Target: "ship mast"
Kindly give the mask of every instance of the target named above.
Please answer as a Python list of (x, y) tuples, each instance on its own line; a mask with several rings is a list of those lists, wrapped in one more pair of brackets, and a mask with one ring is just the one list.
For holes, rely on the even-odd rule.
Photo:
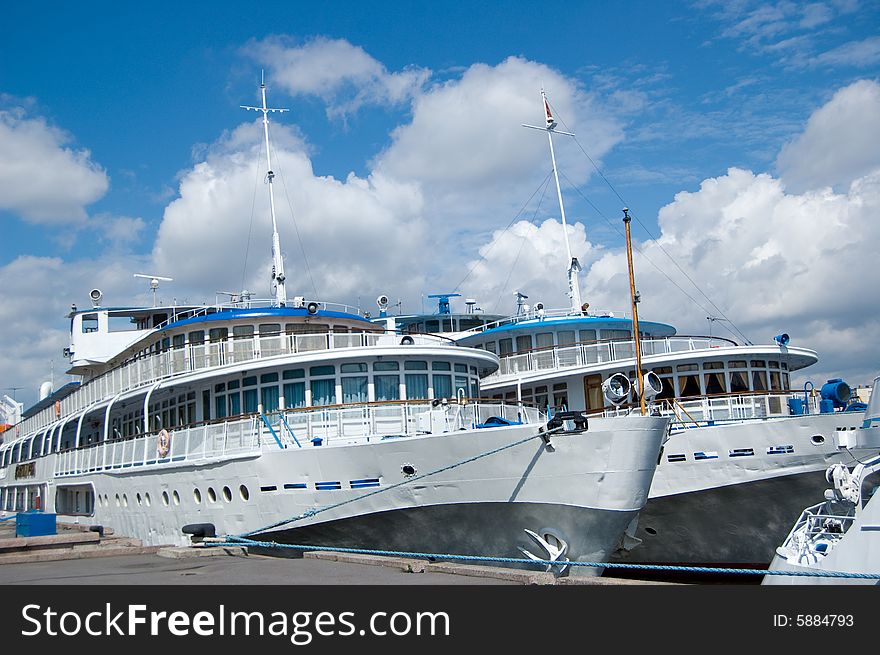
[(630, 227), (631, 219), (628, 213), (628, 208), (623, 208), (626, 240), (626, 245), (629, 279), (631, 300), (633, 313), (633, 334), (635, 347), (636, 363), (636, 373), (638, 382), (639, 392), (640, 410), (642, 415), (646, 415), (645, 386), (644, 376), (642, 370), (640, 339), (638, 323), (638, 310), (637, 306), (640, 300), (640, 295), (636, 290), (635, 286)]
[(240, 106), (244, 109), (263, 112), (263, 122), (267, 164), (267, 172), (266, 176), (268, 183), (271, 216), (273, 229), (272, 246), (273, 264), (271, 278), (274, 289), (274, 305), (280, 307), (286, 306), (287, 301), (285, 282), (284, 263), (280, 245), (280, 239), (277, 226), (273, 188), (274, 173), (272, 169), (270, 152), (268, 122), (268, 113), (273, 112), (285, 113), (289, 109), (268, 108), (266, 101), (266, 87), (262, 73), (261, 76), (261, 91), (262, 107)]
[(580, 291), (577, 276), (581, 268), (577, 258), (572, 256), (567, 230), (567, 225), (564, 205), (562, 197), (552, 138), (553, 133), (574, 137), (572, 133), (555, 130), (557, 124), (552, 115), (544, 90), (542, 88), (541, 93), (546, 121), (545, 127), (523, 124), (524, 127), (545, 131), (548, 137), (552, 166), (560, 209), (564, 240), (569, 266), (567, 270), (571, 314), (583, 313)]

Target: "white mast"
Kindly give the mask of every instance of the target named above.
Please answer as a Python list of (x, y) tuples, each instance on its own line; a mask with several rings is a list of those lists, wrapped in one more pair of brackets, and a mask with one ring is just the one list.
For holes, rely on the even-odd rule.
[(268, 117), (268, 112), (285, 112), (290, 110), (286, 109), (267, 108), (266, 99), (266, 86), (261, 72), (261, 88), (262, 107), (240, 106), (247, 110), (261, 111), (263, 115), (263, 122), (267, 162), (267, 175), (273, 232), (272, 247), (273, 265), (271, 278), (274, 286), (274, 302), (277, 307), (285, 306), (287, 302), (285, 283), (284, 265), (276, 219), (273, 189), (274, 172), (272, 171), (269, 142)]
[(555, 130), (557, 124), (552, 115), (544, 90), (542, 88), (541, 92), (545, 113), (546, 123), (545, 127), (523, 124), (524, 127), (545, 131), (548, 136), (552, 164), (561, 216), (565, 246), (569, 264), (568, 272), (569, 295), (572, 313), (582, 313), (582, 303), (577, 275), (581, 268), (577, 258), (572, 256), (567, 230), (567, 223), (553, 147), (552, 133), (574, 136), (574, 134)]

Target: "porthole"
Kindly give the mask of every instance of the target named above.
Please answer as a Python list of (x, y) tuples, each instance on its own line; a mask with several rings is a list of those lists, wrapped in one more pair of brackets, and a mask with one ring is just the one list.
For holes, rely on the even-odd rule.
[(651, 527), (645, 527), (645, 532), (650, 535), (655, 535), (657, 534), (657, 530)]
[(226, 502), (231, 502), (232, 498), (232, 494), (231, 490), (228, 486), (224, 486), (223, 489), (223, 497)]
[(141, 506), (142, 504), (142, 498), (140, 493), (137, 493), (136, 496), (136, 502), (138, 506)]
[(209, 487), (208, 490), (208, 501), (211, 503), (215, 503), (217, 500), (217, 498), (215, 490), (211, 487)]
[(244, 502), (249, 500), (249, 493), (248, 489), (245, 485), (241, 485), (239, 490), (241, 498)]
[(119, 507), (121, 506), (121, 502), (119, 494), (116, 494), (115, 497), (116, 506)]
[(821, 445), (825, 443), (825, 437), (822, 435), (815, 435), (811, 437), (811, 442), (815, 445)]
[(149, 493), (145, 493), (144, 498), (144, 502), (147, 507), (151, 507), (151, 499)]
[(194, 488), (193, 493), (193, 498), (195, 503), (197, 504), (201, 504), (202, 498), (201, 492), (198, 488)]
[(123, 504), (123, 507), (127, 508), (128, 506), (127, 494), (123, 494), (122, 500)]
[(175, 506), (179, 506), (180, 504), (180, 498), (179, 493), (175, 490), (172, 495), (173, 502)]
[(170, 502), (168, 492), (163, 490), (162, 495), (162, 501), (164, 506), (168, 506)]
[(405, 464), (401, 466), (401, 470), (405, 477), (411, 477), (415, 475), (417, 471), (416, 467), (410, 464)]

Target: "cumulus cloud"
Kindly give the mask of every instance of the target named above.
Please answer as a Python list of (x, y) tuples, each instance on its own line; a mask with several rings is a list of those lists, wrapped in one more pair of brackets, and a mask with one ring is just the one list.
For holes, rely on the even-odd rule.
[(299, 46), (284, 37), (270, 37), (250, 44), (243, 50), (247, 55), (271, 68), (273, 82), (294, 95), (302, 94), (319, 96), (327, 103), (329, 116), (343, 116), (352, 113), (364, 105), (395, 105), (409, 100), (420, 90), (430, 75), (430, 71), (416, 67), (408, 67), (398, 72), (391, 72), (382, 64), (360, 48), (343, 39), (314, 38)]
[(803, 132), (782, 148), (775, 162), (786, 185), (794, 191), (829, 185), (845, 190), (853, 180), (864, 175), (880, 165), (880, 84), (871, 80), (860, 80), (836, 92), (830, 101), (811, 115)]
[[(404, 286), (417, 283), (423, 272), (411, 269), (413, 253), (425, 248), (421, 193), (417, 187), (376, 173), (362, 179), (351, 172), (344, 180), (315, 175), (304, 147), (292, 131), (275, 124), (273, 147), (274, 190), (278, 224), (286, 261), (289, 294), (331, 299), (357, 296), (364, 282), (384, 276), (405, 280)], [(259, 123), (245, 124), (207, 150), (207, 157), (181, 176), (179, 197), (167, 206), (152, 254), (157, 272), (174, 277), (194, 293), (200, 288), (211, 299), (216, 289), (239, 290), (244, 286), (262, 297), (269, 297), (271, 225)]]
[(46, 224), (81, 223), (87, 219), (85, 207), (102, 197), (108, 189), (109, 181), (105, 171), (90, 159), (90, 152), (84, 149), (74, 150), (67, 146), (73, 138), (61, 129), (52, 126), (42, 117), (28, 117), (22, 108), (0, 110), (0, 209), (13, 211), (29, 222)]
[[(623, 136), (622, 125), (603, 110), (596, 98), (582, 90), (577, 83), (545, 65), (517, 57), (511, 57), (496, 66), (476, 64), (467, 69), (460, 78), (431, 88), (415, 99), (412, 121), (393, 131), (391, 145), (377, 157), (374, 164), (376, 170), (398, 179), (419, 181), (425, 190), (427, 200), (448, 220), (463, 216), (468, 223), (486, 219), (479, 213), (487, 206), (508, 209), (525, 198), (515, 190), (536, 188), (551, 169), (546, 137), (540, 133), (524, 129), (521, 124), (544, 125), (544, 115), (539, 90), (544, 87), (562, 129), (576, 133), (579, 141), (594, 159), (602, 158)], [(559, 167), (574, 185), (586, 182), (591, 166), (567, 137), (558, 137), (556, 147)]]

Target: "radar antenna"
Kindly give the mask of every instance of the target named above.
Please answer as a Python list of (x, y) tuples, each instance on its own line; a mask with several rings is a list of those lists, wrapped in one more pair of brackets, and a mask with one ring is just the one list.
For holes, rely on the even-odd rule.
[(150, 289), (152, 290), (153, 302), (152, 306), (157, 308), (157, 303), (156, 292), (159, 286), (160, 281), (167, 282), (172, 282), (174, 278), (145, 274), (134, 274), (135, 279), (136, 278), (150, 279)]

